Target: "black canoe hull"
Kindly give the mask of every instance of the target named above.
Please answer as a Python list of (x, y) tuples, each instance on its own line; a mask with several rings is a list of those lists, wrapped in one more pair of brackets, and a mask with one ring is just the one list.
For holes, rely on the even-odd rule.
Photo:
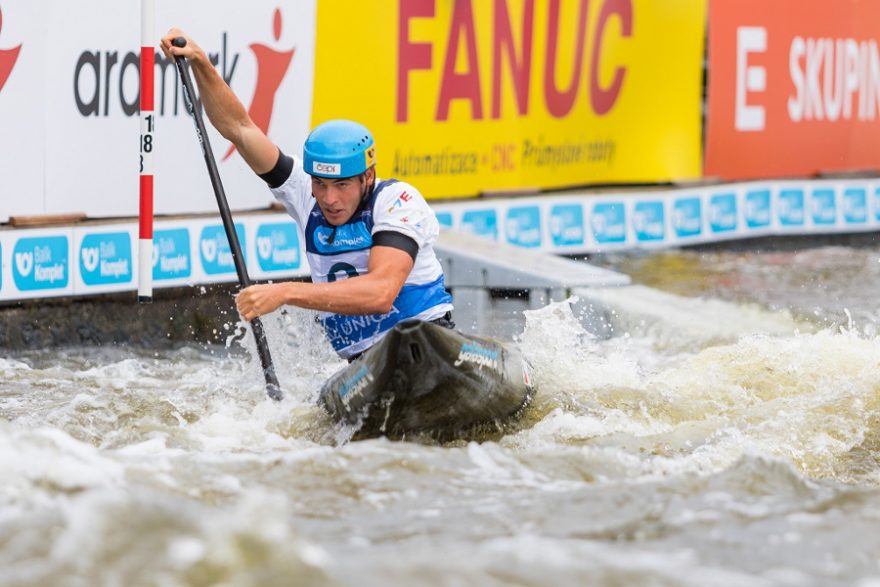
[(488, 423), (500, 423), (518, 413), (528, 402), (533, 392), (529, 366), (517, 350), (488, 338), (467, 335), (429, 322), (407, 320), (398, 324), (375, 345), (355, 361), (332, 376), (321, 388), (319, 401), (336, 421), (356, 427), (358, 437), (390, 436), (399, 437), (408, 433), (425, 432), (439, 436), (449, 436)]

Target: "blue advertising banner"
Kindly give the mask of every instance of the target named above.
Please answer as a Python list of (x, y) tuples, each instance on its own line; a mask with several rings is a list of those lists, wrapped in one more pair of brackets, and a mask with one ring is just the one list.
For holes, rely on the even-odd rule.
[(592, 207), (591, 224), (595, 241), (599, 244), (625, 244), (627, 237), (625, 204), (621, 201), (616, 202), (598, 203)]
[(19, 291), (36, 292), (43, 290), (51, 290), (64, 289), (70, 286), (69, 262), (70, 252), (70, 239), (66, 236), (23, 237), (17, 240), (13, 252), (13, 280)]
[(653, 242), (665, 240), (666, 235), (664, 201), (642, 201), (635, 204), (633, 211), (633, 226), (637, 241), (642, 242)]
[(192, 275), (192, 261), (190, 231), (186, 228), (175, 228), (154, 231), (153, 242), (153, 280), (158, 281), (165, 281), (177, 279), (184, 279)]
[(540, 208), (536, 205), (510, 208), (507, 213), (506, 226), (507, 243), (526, 248), (537, 248), (541, 246), (542, 242)]
[(584, 211), (584, 206), (578, 202), (574, 204), (557, 204), (552, 206), (550, 210), (550, 235), (554, 246), (561, 247), (573, 247), (585, 244)]
[[(235, 265), (230, 246), (223, 225), (210, 225), (203, 228), (200, 234), (198, 247), (202, 267), (205, 273), (212, 275), (235, 273)], [(235, 229), (244, 256), (247, 257), (245, 235), (245, 228), (241, 223), (235, 223)]]
[(274, 272), (294, 270), (300, 267), (302, 260), (300, 253), (300, 241), (297, 231), (297, 226), (292, 222), (260, 224), (256, 232), (256, 248), (258, 265), (263, 272)]
[(702, 218), (702, 203), (699, 197), (688, 196), (674, 202), (672, 220), (673, 226), (676, 236), (683, 239), (701, 236), (703, 225)]
[[(755, 182), (643, 193), (579, 194), (451, 202), (433, 205), (441, 225), (528, 249), (569, 254), (582, 254), (641, 248), (656, 249), (778, 234), (821, 234), (880, 230), (880, 179)], [(56, 229), (0, 229), (0, 301), (133, 290), (138, 260), (131, 252), (138, 226), (132, 221), (126, 224), (96, 227), (87, 225)], [(154, 237), (153, 276), (157, 287), (236, 281), (237, 275), (223, 227), (214, 220), (194, 218), (157, 221)], [(265, 213), (242, 216), (236, 226), (251, 278), (278, 280), (309, 275), (300, 229), (284, 213)]]
[(87, 234), (83, 239), (79, 249), (79, 271), (83, 282), (89, 286), (128, 283), (132, 283), (132, 255), (131, 238), (128, 232), (115, 232), (113, 233), (103, 233)]

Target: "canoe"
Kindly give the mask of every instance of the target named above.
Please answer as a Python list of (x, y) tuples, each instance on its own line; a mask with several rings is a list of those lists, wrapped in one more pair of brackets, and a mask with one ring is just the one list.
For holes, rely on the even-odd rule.
[(519, 414), (528, 403), (534, 392), (529, 365), (516, 348), (489, 338), (469, 335), (429, 322), (411, 319), (400, 322), (364, 354), (327, 380), (320, 391), (319, 401), (335, 421), (356, 428), (355, 439), (385, 436), (397, 438), (414, 433), (426, 433), (439, 438), (455, 437), (486, 424), (500, 425)]

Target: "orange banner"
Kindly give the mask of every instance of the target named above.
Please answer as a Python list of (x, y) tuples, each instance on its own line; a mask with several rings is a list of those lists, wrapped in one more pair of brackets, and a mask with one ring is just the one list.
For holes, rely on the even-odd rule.
[(709, 10), (709, 84), (705, 164), (705, 176), (734, 179), (805, 176), (831, 172), (880, 169), (880, 2), (863, 0), (712, 0)]

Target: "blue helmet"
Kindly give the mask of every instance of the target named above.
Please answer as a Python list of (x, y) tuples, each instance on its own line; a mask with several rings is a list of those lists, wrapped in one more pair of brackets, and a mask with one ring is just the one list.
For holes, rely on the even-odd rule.
[(365, 126), (349, 120), (332, 120), (323, 123), (314, 128), (305, 141), (303, 152), (303, 163), (305, 172), (311, 175), (326, 178), (345, 178), (359, 175), (375, 164), (375, 149), (373, 136)]

